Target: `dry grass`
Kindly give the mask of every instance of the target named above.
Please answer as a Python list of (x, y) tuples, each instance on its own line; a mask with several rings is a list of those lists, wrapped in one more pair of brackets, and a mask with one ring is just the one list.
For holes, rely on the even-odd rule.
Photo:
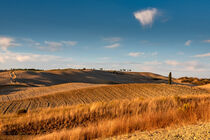
[[(185, 96), (181, 97), (177, 96), (171, 97), (165, 97), (150, 99), (121, 100), (109, 102), (95, 103), (87, 105), (81, 105), (69, 107), (43, 110), (38, 110), (35, 112), (30, 112), (24, 115), (16, 115), (14, 114), (2, 115), (0, 119), (2, 124), (1, 129), (1, 133), (7, 135), (26, 135), (43, 134), (55, 131), (56, 130), (69, 129), (39, 137), (39, 139), (85, 139), (102, 138), (125, 133), (129, 133), (138, 130), (142, 131), (168, 127), (169, 126), (189, 124), (196, 123), (200, 121), (204, 122), (210, 120), (210, 95), (196, 95), (192, 96)], [(34, 138), (38, 140), (38, 137)]]
[(206, 89), (210, 91), (210, 84), (205, 84), (207, 85), (197, 86), (200, 88)]
[[(62, 106), (66, 106), (80, 104), (87, 104), (95, 102), (105, 102), (113, 100), (126, 99), (132, 99), (140, 97), (146, 98), (163, 96), (184, 95), (206, 94), (208, 93), (205, 89), (200, 89), (187, 86), (179, 85), (155, 84), (127, 84), (107, 85), (87, 84), (77, 83), (79, 84), (73, 83), (75, 84), (65, 84), (46, 88), (46, 87), (34, 89), (22, 94), (13, 94), (6, 96), (2, 96), (4, 101), (0, 102), (0, 113), (4, 114), (7, 113), (12, 113), (16, 112), (21, 109), (32, 110), (40, 108), (49, 108)], [(58, 92), (63, 89), (69, 89), (68, 91)]]
[(176, 79), (181, 81), (181, 83), (187, 83), (197, 85), (201, 85), (210, 84), (210, 79), (204, 78), (199, 78), (201, 79), (194, 77), (183, 77)]

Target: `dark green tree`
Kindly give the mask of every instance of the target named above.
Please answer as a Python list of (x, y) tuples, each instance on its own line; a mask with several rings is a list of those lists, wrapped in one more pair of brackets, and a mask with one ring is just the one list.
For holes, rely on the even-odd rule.
[(172, 82), (172, 73), (170, 71), (168, 78), (168, 84), (170, 84), (171, 86)]

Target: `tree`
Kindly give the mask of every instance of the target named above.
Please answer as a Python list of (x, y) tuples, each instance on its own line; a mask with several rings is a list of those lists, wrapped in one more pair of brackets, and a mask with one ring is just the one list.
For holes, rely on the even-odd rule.
[(172, 82), (172, 73), (170, 71), (168, 78), (168, 84), (170, 84), (171, 86)]

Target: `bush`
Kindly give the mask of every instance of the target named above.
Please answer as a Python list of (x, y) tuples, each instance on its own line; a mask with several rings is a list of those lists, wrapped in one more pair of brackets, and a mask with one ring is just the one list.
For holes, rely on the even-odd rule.
[(25, 109), (22, 109), (18, 110), (17, 115), (18, 113), (18, 115), (27, 113), (27, 110)]
[(119, 75), (124, 75), (124, 73), (122, 72), (116, 71), (112, 71), (111, 73)]
[(120, 84), (120, 82), (112, 81), (108, 81), (104, 83), (108, 84)]
[(152, 80), (163, 80), (160, 78), (152, 78)]

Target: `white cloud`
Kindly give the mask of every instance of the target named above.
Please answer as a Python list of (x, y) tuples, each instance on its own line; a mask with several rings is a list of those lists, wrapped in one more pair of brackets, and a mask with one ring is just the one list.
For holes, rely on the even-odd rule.
[(158, 14), (158, 10), (155, 8), (149, 8), (147, 9), (135, 12), (134, 15), (137, 20), (143, 25), (141, 26), (152, 25), (152, 22), (153, 24), (155, 18)]
[(185, 42), (185, 46), (190, 46), (192, 42), (192, 40), (188, 40)]
[(204, 57), (210, 57), (210, 53), (206, 53), (204, 54), (200, 54), (193, 56), (196, 57), (201, 57), (199, 58)]
[(202, 72), (206, 71), (206, 70), (203, 65), (202, 65), (197, 61), (186, 61), (188, 62), (184, 62), (180, 63), (180, 66), (184, 68), (182, 69), (180, 69), (180, 71), (184, 71), (195, 72)]
[(145, 53), (139, 52), (132, 52), (128, 53), (128, 55), (133, 57), (137, 57), (144, 54)]
[(178, 64), (180, 63), (175, 60), (167, 60), (164, 62), (168, 65), (175, 66), (180, 65)]
[(58, 61), (64, 61), (65, 59), (69, 61), (70, 60), (72, 59), (70, 58), (63, 58), (58, 56), (50, 55), (44, 55), (29, 53), (18, 53), (12, 52), (6, 51), (8, 52), (6, 52), (1, 53), (0, 51), (0, 63), (4, 63), (7, 64), (21, 62), (19, 63), (28, 62), (34, 62), (32, 63), (41, 62)]
[(197, 61), (189, 61), (179, 62), (175, 60), (169, 60), (165, 61), (166, 64), (174, 67), (171, 69), (170, 70), (177, 72), (185, 73), (187, 74), (186, 72), (194, 73), (195, 72), (205, 72), (208, 70), (205, 68), (209, 66), (206, 66)]
[(19, 46), (20, 44), (15, 43), (15, 40), (13, 38), (7, 37), (0, 37), (0, 46), (1, 50), (6, 51), (7, 51), (8, 47), (15, 46)]
[(120, 44), (118, 43), (114, 43), (116, 44), (109, 45), (104, 47), (107, 48), (116, 48), (120, 46)]
[(25, 55), (26, 56), (22, 55), (17, 55), (16, 58), (17, 61), (22, 62), (31, 60), (31, 56)]
[(202, 42), (210, 43), (210, 40), (205, 40)]
[(64, 45), (70, 46), (74, 46), (78, 43), (75, 41), (61, 41), (61, 43), (65, 44)]
[(103, 38), (104, 41), (107, 41), (111, 43), (120, 41), (122, 39), (119, 37), (113, 37), (109, 38)]
[(0, 63), (4, 63), (5, 61), (3, 60), (5, 59), (0, 56)]

